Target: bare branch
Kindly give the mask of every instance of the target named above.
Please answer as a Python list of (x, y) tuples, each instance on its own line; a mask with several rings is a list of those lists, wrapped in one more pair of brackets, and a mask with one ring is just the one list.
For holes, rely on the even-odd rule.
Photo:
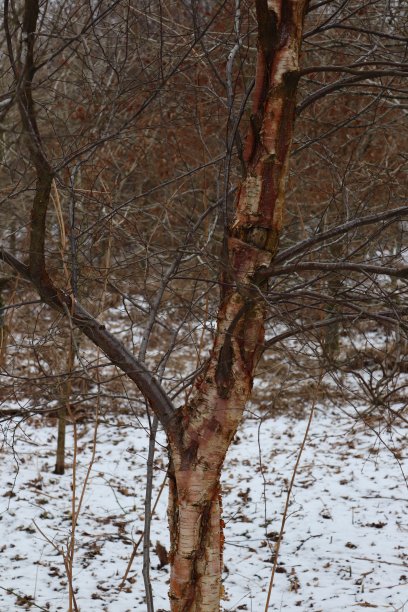
[[(299, 115), (309, 106), (318, 100), (334, 92), (371, 78), (375, 78), (387, 76), (390, 77), (408, 77), (408, 70), (386, 70), (354, 71), (346, 68), (341, 71), (344, 72), (354, 74), (354, 76), (325, 86), (308, 96), (302, 103), (297, 106), (296, 112)], [(337, 71), (334, 66), (333, 71)]]
[(312, 271), (312, 270), (328, 272), (333, 271), (353, 271), (368, 274), (381, 274), (398, 278), (408, 278), (408, 267), (394, 268), (383, 266), (379, 266), (362, 263), (340, 262), (300, 262), (289, 266), (271, 268), (267, 271), (260, 270), (258, 273), (260, 277), (276, 276), (295, 273), (303, 271)]
[(358, 218), (320, 233), (305, 240), (292, 247), (285, 249), (276, 255), (273, 265), (287, 261), (293, 257), (306, 251), (311, 247), (324, 241), (349, 232), (363, 226), (378, 223), (382, 221), (391, 221), (402, 217), (408, 215), (408, 205), (394, 209), (385, 212)]
[(73, 324), (77, 327), (97, 346), (102, 350), (112, 363), (122, 370), (138, 387), (151, 406), (167, 434), (177, 440), (178, 430), (175, 417), (176, 411), (169, 397), (160, 384), (142, 362), (135, 358), (129, 350), (79, 303), (66, 293), (54, 286), (48, 287), (47, 293), (44, 295), (44, 287), (31, 277), (29, 268), (5, 250), (0, 249), (0, 258), (33, 284), (45, 302), (55, 310), (64, 314), (68, 311)]
[(333, 29), (338, 29), (360, 33), (368, 34), (389, 40), (393, 40), (402, 42), (407, 43), (407, 38), (396, 35), (390, 33), (384, 32), (362, 27), (357, 27), (338, 23), (334, 23), (326, 26), (317, 28), (310, 32), (306, 32), (302, 38), (306, 39), (316, 34), (320, 34), (325, 31)]

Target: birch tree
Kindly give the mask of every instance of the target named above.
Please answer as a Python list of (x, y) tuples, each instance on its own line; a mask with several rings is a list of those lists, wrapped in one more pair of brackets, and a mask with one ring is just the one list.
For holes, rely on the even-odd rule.
[[(3, 113), (18, 111), (17, 123), (34, 180), (28, 192), (30, 215), (27, 219), (27, 253), (14, 254), (6, 246), (0, 250), (2, 261), (33, 286), (42, 302), (69, 320), (135, 384), (167, 435), (169, 454), (169, 517), (171, 577), (169, 594), (172, 612), (220, 610), (223, 534), (220, 476), (225, 457), (251, 395), (256, 367), (265, 349), (279, 340), (265, 340), (265, 326), (270, 315), (270, 279), (313, 271), (320, 273), (346, 271), (404, 278), (407, 269), (393, 262), (389, 265), (342, 261), (321, 262), (295, 259), (337, 236), (344, 236), (354, 228), (400, 218), (407, 213), (406, 205), (343, 223), (279, 251), (285, 208), (285, 196), (296, 113), (341, 90), (369, 80), (371, 88), (377, 87), (377, 79), (392, 79), (391, 85), (380, 84), (396, 104), (397, 97), (391, 86), (408, 74), (401, 62), (351, 61), (351, 66), (334, 65), (301, 68), (301, 53), (305, 16), (330, 2), (308, 6), (308, 0), (258, 0), (245, 10), (253, 10), (257, 31), (256, 66), (253, 85), (248, 87), (238, 114), (233, 107), (233, 62), (241, 48), (239, 2), (235, 3), (232, 17), (223, 13), (224, 3), (194, 12), (194, 41), (178, 52), (177, 59), (149, 91), (135, 94), (135, 106), (118, 127), (114, 111), (92, 138), (93, 123), (98, 122), (98, 98), (92, 100), (93, 108), (77, 107), (76, 120), (88, 119), (90, 139), (75, 151), (57, 155), (48, 144), (44, 116), (39, 120), (42, 80), (47, 69), (63, 70), (70, 54), (80, 60), (77, 46), (89, 31), (103, 25), (110, 31), (126, 22), (126, 13), (141, 9), (128, 3), (97, 3), (76, 32), (64, 33), (55, 22), (58, 11), (74, 15), (81, 4), (60, 3), (52, 20), (47, 18), (50, 7), (38, 0), (26, 0), (20, 8), (4, 0), (4, 15), (9, 91), (2, 104)], [(200, 47), (204, 57), (209, 53), (202, 39), (221, 14), (223, 24), (232, 18), (235, 37), (229, 58), (225, 60), (228, 119), (227, 162), (235, 149), (239, 154), (244, 175), (232, 191), (226, 178), (223, 193), (222, 245), (216, 257), (219, 288), (216, 325), (209, 357), (190, 380), (187, 401), (179, 407), (144, 359), (155, 315), (154, 307), (138, 352), (128, 347), (82, 304), (75, 289), (78, 262), (75, 243), (66, 264), (70, 270), (71, 286), (62, 282), (47, 255), (51, 238), (48, 222), (54, 190), (66, 180), (63, 173), (79, 160), (87, 160), (101, 147), (129, 133), (151, 103), (160, 98), (169, 83), (179, 77), (180, 66)], [(321, 10), (319, 20), (305, 37), (321, 36), (332, 27), (354, 32), (353, 11), (337, 22), (343, 8), (337, 4), (332, 11)], [(297, 101), (299, 79), (320, 72), (342, 76), (312, 89), (301, 102)], [(51, 22), (61, 40), (58, 48), (44, 47), (41, 35)], [(252, 88), (252, 107), (243, 143), (238, 126)], [(107, 48), (100, 45), (111, 81), (117, 77), (117, 66), (110, 64)], [(187, 252), (187, 246), (169, 265), (166, 278), (170, 279)], [(403, 44), (403, 34), (392, 32), (387, 40)], [(156, 294), (158, 305), (168, 285), (166, 280)], [(163, 36), (162, 30), (152, 24), (152, 36)], [(369, 35), (381, 37), (382, 33), (370, 28)], [(375, 316), (392, 319), (390, 311)], [(336, 314), (321, 325), (336, 322)], [(201, 77), (204, 90), (210, 77)], [(116, 100), (110, 107), (123, 110)], [(62, 131), (59, 138), (62, 151), (64, 137)], [(341, 319), (356, 316), (348, 311)], [(351, 25), (345, 25), (345, 17), (351, 18)], [(195, 236), (189, 229), (188, 242)], [(163, 19), (160, 28), (170, 24)], [(147, 186), (147, 195), (155, 191)]]

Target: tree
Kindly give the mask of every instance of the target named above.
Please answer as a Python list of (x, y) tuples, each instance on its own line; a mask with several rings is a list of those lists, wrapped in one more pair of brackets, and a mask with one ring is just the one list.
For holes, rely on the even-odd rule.
[[(279, 251), (295, 115), (339, 92), (354, 92), (363, 81), (370, 96), (370, 104), (341, 110), (340, 124), (325, 127), (329, 134), (380, 107), (389, 114), (399, 114), (401, 81), (408, 74), (399, 55), (406, 41), (396, 21), (390, 21), (385, 32), (378, 12), (367, 16), (370, 6), (357, 7), (350, 2), (309, 5), (307, 0), (255, 1), (255, 21), (257, 29), (256, 77), (249, 86), (244, 55), (251, 50), (241, 31), (240, 3), (185, 3), (179, 23), (169, 17), (174, 6), (146, 4), (136, 20), (134, 5), (119, 2), (91, 4), (82, 19), (73, 19), (83, 7), (80, 2), (43, 3), (26, 0), (21, 6), (4, 1), (4, 26), (7, 49), (9, 93), (3, 100), (4, 116), (20, 129), (19, 146), (24, 152), (18, 180), (6, 197), (33, 196), (21, 205), (22, 217), (30, 207), (27, 262), (21, 245), (18, 255), (5, 246), (1, 251), (2, 260), (35, 288), (42, 302), (68, 319), (137, 386), (167, 435), (169, 447), (171, 566), (170, 600), (173, 611), (220, 609), (223, 533), (219, 479), (224, 459), (250, 397), (256, 368), (265, 349), (283, 341), (282, 337), (367, 317), (404, 325), (401, 298), (405, 285), (385, 294), (375, 275), (384, 274), (399, 280), (407, 277), (400, 250), (375, 256), (379, 260), (371, 264), (366, 235), (356, 247), (347, 241), (353, 230), (400, 220), (408, 211), (406, 205), (361, 216), (361, 198), (351, 216), (322, 210), (324, 202), (316, 201), (307, 222), (306, 239), (288, 235), (286, 247)], [(149, 185), (137, 197), (147, 202), (145, 211), (131, 209), (109, 233), (102, 230), (114, 219), (120, 219), (128, 194), (141, 179), (137, 164), (154, 141), (153, 129), (168, 112), (176, 126), (181, 110), (172, 102), (169, 84), (181, 88), (183, 79), (197, 79), (197, 90), (208, 88), (212, 78), (222, 93), (228, 130), (222, 187), (210, 206), (196, 206), (197, 188), (178, 213), (148, 200), (158, 187)], [(170, 334), (169, 356), (180, 328), (192, 317), (196, 283), (201, 306), (206, 293), (197, 277), (199, 253), (190, 246), (205, 235), (216, 244), (205, 251), (220, 291), (210, 356), (180, 388), (190, 387), (184, 405), (176, 407), (172, 394), (162, 383), (145, 360), (154, 325), (163, 325), (158, 313), (166, 294), (186, 275), (190, 294), (179, 324)], [(84, 234), (110, 253), (113, 244), (120, 251), (122, 224), (126, 227), (126, 246), (136, 263), (140, 244), (146, 245), (149, 260), (144, 271), (158, 276), (150, 278), (148, 315), (138, 357), (81, 303), (79, 284), (85, 299), (96, 302), (98, 282), (130, 300), (138, 292), (120, 265), (100, 281), (101, 257), (79, 247)], [(63, 191), (62, 227), (68, 218), (69, 250), (63, 248), (56, 263), (60, 237), (49, 217), (56, 191)], [(299, 67), (302, 37), (315, 41), (308, 61), (319, 55), (323, 42), (329, 64)], [(230, 57), (212, 55), (205, 37), (212, 30), (230, 37)], [(213, 164), (217, 142), (211, 131), (220, 117), (207, 114), (207, 134), (197, 130), (212, 158), (197, 165), (202, 169)], [(194, 160), (196, 140), (187, 133), (180, 143), (180, 128), (173, 128), (173, 148), (180, 147), (182, 162)], [(265, 329), (275, 305), (291, 328), (265, 341)], [(377, 298), (362, 312), (361, 279), (351, 283), (339, 282), (339, 273), (360, 274), (370, 296), (378, 287)], [(251, 88), (254, 97), (245, 142), (242, 146), (239, 126)], [(232, 201), (229, 174), (237, 171), (232, 151), (236, 150), (244, 173)], [(195, 101), (196, 90), (188, 82), (183, 103), (199, 116), (205, 105)], [(166, 239), (158, 237), (151, 251), (152, 219), (166, 228)], [(320, 139), (321, 117), (313, 117), (308, 144)], [(390, 47), (377, 53), (370, 41), (368, 56), (365, 39), (385, 39)], [(221, 206), (223, 211), (212, 230), (204, 227), (205, 220)], [(309, 78), (303, 100), (296, 105), (300, 77)], [(192, 19), (193, 42), (183, 33), (184, 23)], [(187, 213), (189, 204), (195, 206), (183, 229), (178, 215)], [(140, 75), (136, 62), (127, 61), (130, 47), (144, 68)], [(138, 129), (142, 143), (128, 142), (130, 131)], [(219, 65), (226, 71), (226, 83), (216, 83)], [(333, 247), (337, 238), (346, 243), (347, 255)], [(304, 37), (304, 22), (307, 9), (312, 27)], [(154, 167), (153, 175), (161, 174), (156, 160), (144, 159)], [(344, 35), (341, 48), (332, 32), (338, 30)], [(171, 47), (165, 29), (177, 32)], [(326, 189), (330, 180), (322, 173), (320, 187)], [(310, 313), (315, 309), (324, 314), (318, 322)], [(108, 200), (115, 189), (120, 195), (114, 203)], [(330, 261), (319, 260), (320, 253), (330, 253)], [(193, 276), (186, 264), (194, 256)], [(117, 278), (128, 288), (125, 294), (117, 285)], [(120, 36), (127, 37), (124, 47), (117, 47)], [(252, 7), (244, 5), (250, 24)], [(143, 263), (134, 264), (134, 270), (143, 271)], [(74, 74), (79, 81), (67, 88)], [(294, 215), (294, 198), (287, 211)], [(237, 70), (233, 64), (238, 56), (241, 64)], [(193, 174), (188, 164), (184, 178)], [(245, 36), (251, 40), (249, 24)], [(316, 272), (311, 278), (300, 276)]]

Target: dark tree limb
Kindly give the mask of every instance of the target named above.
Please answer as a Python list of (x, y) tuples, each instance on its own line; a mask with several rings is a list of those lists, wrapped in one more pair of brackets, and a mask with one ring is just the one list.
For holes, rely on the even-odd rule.
[(338, 29), (355, 32), (362, 33), (369, 35), (394, 41), (402, 42), (406, 44), (408, 42), (408, 38), (396, 35), (389, 33), (362, 27), (359, 26), (357, 27), (338, 23), (335, 23), (324, 26), (320, 26), (312, 31), (305, 33), (303, 37), (305, 39), (311, 37), (316, 34), (320, 34), (326, 31), (334, 29)]
[(382, 274), (388, 276), (399, 278), (408, 278), (408, 267), (395, 268), (391, 267), (373, 265), (364, 263), (352, 262), (341, 262), (301, 262), (286, 266), (280, 267), (271, 267), (265, 270), (259, 270), (257, 273), (259, 277), (279, 276), (304, 271), (313, 271), (313, 270), (325, 272), (352, 271), (368, 274)]
[(287, 261), (294, 256), (298, 256), (307, 251), (312, 247), (327, 240), (343, 235), (360, 227), (385, 221), (393, 221), (408, 215), (408, 206), (403, 206), (385, 212), (366, 216), (352, 220), (311, 237), (301, 242), (294, 246), (283, 250), (276, 255), (274, 261), (274, 265)]
[[(361, 71), (344, 68), (341, 72), (349, 73), (353, 75), (353, 76), (329, 84), (317, 90), (306, 98), (297, 106), (296, 111), (297, 115), (301, 114), (306, 108), (320, 99), (332, 93), (370, 78), (387, 77), (408, 77), (408, 70), (381, 70)], [(335, 67), (331, 67), (334, 72)]]
[(0, 258), (33, 284), (42, 298), (50, 307), (64, 315), (68, 314), (73, 324), (77, 327), (97, 346), (101, 349), (111, 362), (124, 372), (138, 387), (149, 403), (167, 434), (173, 439), (177, 441), (178, 429), (175, 407), (164, 389), (142, 362), (135, 358), (132, 353), (76, 300), (70, 295), (51, 284), (47, 285), (45, 293), (43, 285), (37, 283), (32, 277), (28, 267), (4, 249), (0, 249)]

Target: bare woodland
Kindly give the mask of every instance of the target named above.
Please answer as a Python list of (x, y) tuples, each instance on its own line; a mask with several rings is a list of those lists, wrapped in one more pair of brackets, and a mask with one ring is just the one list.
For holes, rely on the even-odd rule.
[[(170, 551), (157, 552), (170, 567), (169, 604), (173, 612), (221, 610), (224, 529), (220, 477), (224, 460), (250, 400), (261, 406), (272, 420), (276, 411), (301, 411), (319, 399), (366, 406), (354, 416), (369, 423), (406, 424), (408, 277), (407, 131), (407, 78), (408, 8), (403, 0), (284, 0), (88, 1), (3, 0), (0, 111), (0, 194), (1, 422), (38, 416), (58, 422), (57, 474), (65, 473), (65, 431), (82, 418), (94, 423), (110, 414), (148, 415), (150, 447), (146, 469), (145, 524), (142, 549), (147, 611), (154, 610), (154, 585), (150, 578), (150, 524), (155, 437), (158, 429), (166, 433), (168, 465)], [(72, 578), (75, 537), (64, 558), (68, 581), (67, 609), (78, 610)], [(72, 535), (82, 506), (73, 487)], [(257, 379), (268, 381), (270, 392), (257, 387)], [(386, 339), (380, 344), (366, 340), (375, 334)]]

